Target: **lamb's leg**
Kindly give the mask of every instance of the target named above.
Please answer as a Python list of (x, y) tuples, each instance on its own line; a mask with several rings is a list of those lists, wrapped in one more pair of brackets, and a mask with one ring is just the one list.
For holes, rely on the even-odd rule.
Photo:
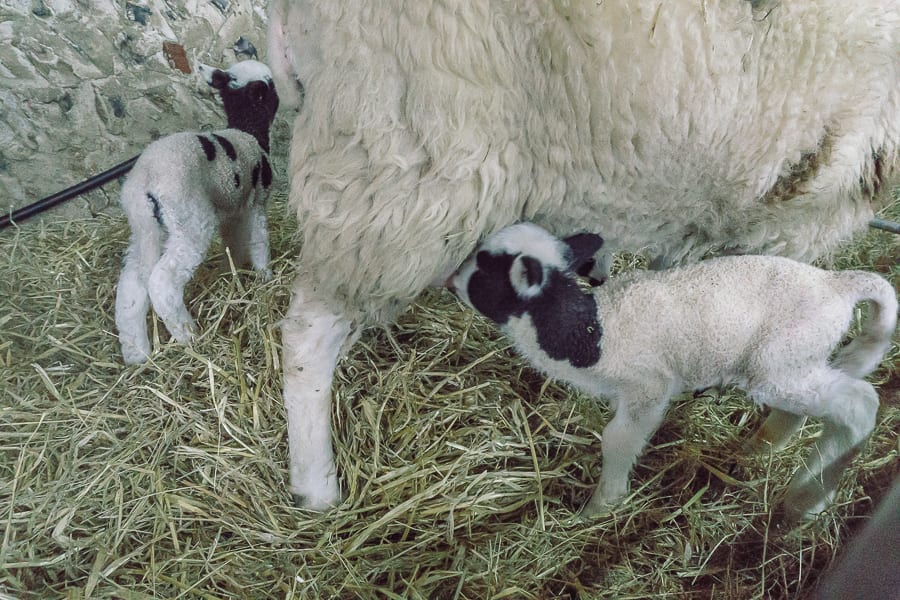
[(822, 434), (815, 443), (805, 465), (801, 466), (790, 483), (783, 502), (785, 515), (789, 522), (821, 512), (830, 504), (844, 470), (851, 462), (874, 427), (879, 403), (877, 393), (869, 382), (851, 377), (841, 371), (829, 369), (815, 384), (807, 387), (807, 396), (804, 408), (809, 416), (821, 418), (824, 423)]
[(251, 267), (266, 281), (271, 279), (272, 273), (269, 268), (270, 254), (269, 238), (265, 208), (261, 206), (252, 211), (248, 219), (249, 234), (248, 245), (248, 249)]
[(249, 235), (246, 221), (247, 215), (240, 214), (232, 218), (224, 219), (220, 226), (220, 233), (223, 243), (229, 250), (232, 260), (237, 268), (244, 268), (249, 262), (249, 246), (248, 239)]
[(132, 229), (131, 240), (123, 262), (123, 266), (118, 283), (115, 310), (115, 319), (125, 364), (137, 364), (146, 361), (151, 352), (151, 345), (148, 337), (146, 319), (149, 306), (149, 298), (147, 284), (153, 266), (159, 258), (160, 254), (162, 231), (153, 223), (147, 223), (138, 231)]
[(793, 414), (773, 407), (770, 413), (762, 425), (754, 435), (748, 444), (748, 451), (754, 453), (760, 453), (780, 450), (786, 446), (792, 436), (805, 422), (806, 416)]
[(249, 263), (262, 279), (268, 281), (273, 276), (269, 267), (270, 254), (267, 221), (264, 206), (260, 206), (222, 224), (221, 233), (223, 240), (230, 249), (233, 261), (237, 266), (242, 267)]
[(589, 516), (605, 512), (625, 496), (628, 490), (628, 479), (631, 468), (652, 434), (656, 431), (664, 416), (670, 394), (655, 396), (642, 394), (630, 396), (619, 404), (616, 414), (603, 431), (601, 444), (603, 455), (601, 478), (593, 496), (583, 510), (582, 515)]
[(183, 344), (189, 344), (193, 339), (195, 323), (184, 303), (183, 296), (184, 288), (205, 256), (211, 240), (212, 228), (204, 228), (188, 235), (170, 233), (165, 245), (165, 250), (151, 272), (149, 280), (149, 292), (154, 310), (163, 321), (173, 338)]
[(314, 299), (305, 286), (305, 282), (298, 278), (294, 287), (292, 300), (282, 326), (284, 390), (290, 457), (290, 489), (298, 506), (321, 511), (341, 501), (332, 447), (331, 424), (331, 388), (334, 371), (342, 349), (351, 334), (351, 322), (328, 303)]

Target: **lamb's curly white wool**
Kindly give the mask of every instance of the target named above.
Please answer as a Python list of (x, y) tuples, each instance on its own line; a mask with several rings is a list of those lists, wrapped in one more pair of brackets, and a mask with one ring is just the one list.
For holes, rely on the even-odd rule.
[(900, 139), (900, 3), (881, 0), (764, 2), (675, 0), (659, 3), (577, 0), (524, 0), (513, 2), (271, 0), (268, 58), (278, 85), (299, 103), (297, 80), (305, 87), (304, 108), (295, 121), (291, 153), (291, 204), (297, 211), (303, 242), (292, 303), (283, 327), (285, 393), (291, 450), (291, 488), (305, 507), (324, 508), (340, 499), (330, 440), (330, 389), (335, 361), (363, 326), (390, 321), (430, 283), (446, 278), (486, 235), (518, 220), (533, 221), (562, 236), (580, 229), (604, 231), (608, 249), (646, 252), (658, 266), (694, 260), (711, 251), (779, 254), (807, 261), (831, 250), (863, 228), (897, 176)]
[(228, 129), (211, 132), (181, 132), (156, 140), (143, 151), (122, 187), (121, 202), (132, 232), (118, 284), (115, 314), (125, 364), (144, 362), (152, 352), (147, 332), (146, 318), (150, 303), (176, 341), (190, 343), (196, 325), (184, 304), (182, 291), (206, 253), (217, 228), (238, 264), (249, 262), (256, 271), (268, 278), (269, 245), (265, 211), (273, 174), (268, 160), (269, 129), (279, 104), (269, 67), (256, 61), (243, 61), (224, 71), (203, 65), (199, 68), (209, 85), (219, 90), (228, 120)]
[[(877, 391), (862, 378), (876, 368), (888, 349), (897, 321), (898, 301), (890, 283), (876, 274), (859, 271), (829, 272), (782, 257), (764, 256), (722, 257), (662, 272), (636, 272), (616, 279), (588, 293), (578, 287), (574, 269), (600, 248), (601, 238), (586, 234), (560, 241), (535, 224), (521, 223), (504, 229), (489, 238), (449, 281), (463, 302), (495, 321), (527, 360), (553, 378), (570, 383), (591, 396), (607, 398), (616, 412), (602, 434), (603, 467), (601, 481), (585, 512), (594, 513), (624, 497), (631, 466), (663, 418), (671, 398), (680, 392), (734, 384), (773, 410), (755, 440), (782, 446), (806, 416), (823, 420), (823, 432), (787, 492), (783, 505), (790, 518), (819, 512), (829, 504), (846, 465), (874, 427), (878, 403)], [(859, 336), (828, 359), (848, 330), (856, 303), (870, 301), (873, 312)]]

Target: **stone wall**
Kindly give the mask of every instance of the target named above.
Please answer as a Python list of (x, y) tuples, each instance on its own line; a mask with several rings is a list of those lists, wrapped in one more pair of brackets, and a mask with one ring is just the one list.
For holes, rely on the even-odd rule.
[[(36, 201), (108, 169), (138, 154), (150, 141), (173, 131), (224, 127), (225, 118), (212, 91), (196, 73), (196, 62), (225, 67), (256, 52), (265, 61), (266, 0), (0, 0), (0, 209), (5, 213)], [(54, 219), (117, 205), (118, 186), (110, 183), (103, 190), (90, 193), (46, 214)], [(272, 151), (276, 153), (286, 150), (287, 125), (280, 116)], [(182, 46), (188, 67), (171, 59)]]

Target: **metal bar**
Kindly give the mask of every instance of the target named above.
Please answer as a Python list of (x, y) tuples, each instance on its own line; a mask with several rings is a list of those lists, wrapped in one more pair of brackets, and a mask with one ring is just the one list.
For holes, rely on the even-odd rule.
[(0, 231), (14, 223), (18, 223), (82, 194), (98, 187), (128, 172), (133, 166), (139, 156), (138, 155), (84, 181), (43, 199), (14, 211), (10, 214), (0, 215)]
[(900, 235), (900, 223), (895, 222), (877, 218), (870, 221), (869, 226), (873, 228), (883, 230), (891, 233)]

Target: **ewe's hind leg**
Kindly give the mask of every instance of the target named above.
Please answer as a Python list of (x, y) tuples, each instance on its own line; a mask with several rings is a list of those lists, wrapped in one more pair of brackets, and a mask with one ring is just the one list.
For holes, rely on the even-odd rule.
[(351, 322), (326, 303), (312, 299), (304, 287), (304, 282), (299, 278), (295, 283), (292, 300), (282, 326), (284, 391), (290, 456), (290, 489), (298, 506), (321, 511), (340, 502), (340, 496), (332, 446), (331, 425), (331, 388), (333, 375), (341, 350), (351, 333)]
[(773, 407), (763, 424), (755, 434), (748, 444), (748, 448), (750, 452), (758, 453), (781, 450), (787, 445), (791, 437), (805, 422), (806, 416), (793, 414)]
[(154, 310), (163, 321), (173, 338), (183, 344), (188, 344), (192, 341), (195, 328), (195, 323), (184, 303), (183, 296), (184, 288), (203, 259), (211, 241), (212, 229), (206, 228), (191, 232), (190, 236), (182, 233), (171, 233), (165, 244), (165, 249), (162, 256), (153, 269), (149, 279), (149, 291)]
[(830, 504), (843, 473), (875, 426), (878, 403), (877, 392), (868, 382), (853, 378), (840, 371), (830, 369), (808, 387), (814, 394), (801, 399), (807, 415), (823, 419), (823, 432), (815, 443), (805, 465), (797, 471), (788, 488), (784, 501), (784, 510), (789, 521), (795, 521), (805, 516), (819, 513)]
[(589, 516), (604, 512), (626, 495), (628, 488), (628, 479), (631, 468), (652, 434), (656, 431), (664, 416), (670, 394), (660, 394), (659, 397), (644, 396), (624, 398), (618, 405), (616, 414), (603, 430), (601, 444), (603, 455), (601, 478), (593, 496), (585, 507), (582, 514)]
[(123, 262), (123, 266), (118, 283), (115, 308), (115, 319), (125, 365), (143, 363), (151, 354), (151, 346), (147, 332), (146, 319), (149, 307), (149, 299), (147, 283), (153, 267), (160, 255), (162, 232), (155, 222), (134, 224), (130, 243)]

